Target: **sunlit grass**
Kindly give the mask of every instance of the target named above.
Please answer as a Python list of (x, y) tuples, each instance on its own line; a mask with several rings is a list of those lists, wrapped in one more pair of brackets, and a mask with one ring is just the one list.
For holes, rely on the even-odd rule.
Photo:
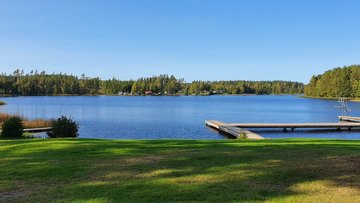
[(206, 141), (163, 140), (159, 141), (122, 141), (83, 139), (25, 139), (21, 140), (0, 140), (0, 202), (140, 202), (204, 201), (209, 202), (360, 202), (360, 141), (309, 139), (289, 139), (252, 141), (244, 140)]

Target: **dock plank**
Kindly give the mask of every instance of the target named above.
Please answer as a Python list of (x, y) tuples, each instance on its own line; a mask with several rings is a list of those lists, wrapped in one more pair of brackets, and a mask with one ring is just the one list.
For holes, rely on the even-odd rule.
[(241, 133), (245, 133), (248, 139), (264, 139), (262, 136), (248, 130), (237, 127), (229, 126), (224, 126), (227, 124), (220, 121), (212, 120), (206, 120), (205, 122), (206, 126), (209, 126), (218, 130), (221, 132), (223, 132), (235, 137), (238, 138), (240, 137)]
[(206, 120), (205, 122), (206, 126), (209, 126), (219, 130), (221, 128), (219, 127), (225, 125), (226, 124), (220, 121), (212, 120)]
[(299, 128), (360, 128), (360, 123), (344, 122), (338, 123), (232, 123), (224, 124), (223, 126), (233, 127), (248, 128)]
[(341, 117), (345, 120), (355, 119), (351, 122), (325, 123), (224, 123), (220, 121), (212, 120), (205, 120), (205, 124), (220, 131), (220, 132), (224, 132), (236, 137), (240, 136), (241, 132), (245, 132), (250, 139), (264, 139), (263, 137), (257, 134), (245, 129), (251, 128), (264, 129), (268, 129), (266, 128), (272, 129), (277, 128), (286, 130), (289, 129), (293, 130), (298, 128), (309, 129), (329, 129), (333, 128), (340, 129), (345, 129), (360, 128), (360, 118), (356, 117)]
[(52, 129), (52, 127), (46, 127), (42, 128), (35, 128), (23, 129), (24, 132), (44, 132), (48, 131)]
[(360, 117), (345, 116), (339, 116), (339, 120), (341, 121), (356, 122), (360, 122)]
[(247, 139), (266, 139), (260, 135), (255, 133), (241, 128), (235, 127), (227, 127), (221, 126), (220, 129), (222, 131), (232, 135), (233, 136), (237, 138), (239, 138), (242, 133), (245, 133)]

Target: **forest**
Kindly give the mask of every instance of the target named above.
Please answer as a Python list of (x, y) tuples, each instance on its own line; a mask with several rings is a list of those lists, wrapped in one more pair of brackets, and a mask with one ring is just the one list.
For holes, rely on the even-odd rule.
[(331, 98), (344, 97), (349, 97), (356, 98), (360, 97), (360, 65), (352, 65), (350, 66), (345, 66), (341, 68), (340, 67), (329, 70), (322, 74), (318, 75), (312, 77), (309, 83), (304, 90), (305, 95), (311, 97), (327, 97)]
[(141, 78), (134, 80), (119, 80), (115, 78), (106, 80), (103, 80), (98, 77), (88, 77), (83, 74), (80, 77), (61, 73), (55, 73), (49, 74), (44, 71), (32, 71), (28, 74), (21, 70), (16, 70), (10, 74), (1, 73), (0, 78), (0, 93), (6, 95), (102, 95), (192, 95), (232, 94), (301, 94), (304, 90), (304, 83), (285, 81), (247, 81), (243, 80), (233, 81), (195, 81), (188, 83), (183, 79), (178, 79), (171, 75), (163, 75)]

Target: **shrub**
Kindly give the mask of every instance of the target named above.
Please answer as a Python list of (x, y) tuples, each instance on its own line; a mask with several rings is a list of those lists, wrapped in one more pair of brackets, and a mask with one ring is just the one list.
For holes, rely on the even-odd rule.
[(22, 120), (20, 117), (16, 116), (14, 116), (7, 118), (2, 124), (2, 129), (1, 136), (6, 137), (21, 137), (23, 133), (23, 125)]
[(238, 140), (239, 139), (247, 139), (247, 133), (243, 131), (242, 130), (239, 134)]
[(5, 103), (7, 102), (0, 101), (0, 106), (3, 105), (7, 104)]
[(47, 135), (51, 138), (70, 137), (78, 137), (78, 124), (70, 118), (68, 118), (64, 116), (63, 116), (54, 121), (53, 119), (52, 124), (52, 130), (47, 133)]

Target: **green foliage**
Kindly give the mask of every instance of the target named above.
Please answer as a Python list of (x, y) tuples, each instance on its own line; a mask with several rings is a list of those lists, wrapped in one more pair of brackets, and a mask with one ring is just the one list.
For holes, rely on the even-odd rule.
[(23, 133), (23, 125), (22, 120), (20, 117), (16, 116), (11, 116), (13, 117), (10, 117), (3, 122), (1, 129), (1, 136), (6, 137), (11, 137), (15, 138), (17, 137), (21, 137)]
[(327, 71), (323, 74), (312, 77), (308, 85), (306, 86), (304, 91), (306, 96), (321, 97), (360, 97), (360, 65), (353, 65), (349, 66), (345, 66), (342, 68), (336, 68)]
[(248, 137), (247, 138), (247, 133), (243, 131), (241, 131), (239, 135), (238, 139), (247, 139)]
[(183, 94), (182, 91), (183, 87), (186, 86), (184, 79), (176, 79), (172, 74), (171, 76), (165, 75), (158, 75), (160, 76), (155, 76), (147, 78), (141, 78), (134, 82), (131, 89), (131, 93), (137, 95), (143, 95), (146, 91), (150, 91), (154, 93), (154, 94), (163, 95), (168, 95)]
[(3, 105), (7, 104), (5, 103), (7, 102), (0, 101), (0, 106)]
[(52, 130), (47, 133), (50, 138), (70, 137), (78, 137), (78, 124), (70, 118), (68, 118), (64, 116), (63, 116), (53, 121), (52, 124)]
[(189, 84), (188, 93), (194, 95), (207, 94), (299, 94), (303, 93), (303, 83), (284, 81), (244, 81), (240, 80), (238, 81), (217, 81), (213, 82), (207, 81), (195, 81)]
[(151, 91), (153, 95), (199, 95), (222, 94), (298, 94), (303, 93), (303, 89), (304, 85), (302, 83), (286, 81), (205, 81), (194, 81), (191, 83), (186, 83), (184, 79), (178, 79), (171, 75), (162, 75), (144, 78), (140, 78), (137, 80), (122, 81), (114, 78), (110, 80), (101, 80), (98, 78), (91, 78), (83, 75), (79, 78), (76, 76), (64, 74), (46, 74), (44, 71), (40, 73), (32, 71), (28, 74), (16, 69), (13, 74), (9, 75), (4, 74), (0, 75), (0, 88), (4, 94), (21, 95), (88, 95), (107, 94), (144, 95), (146, 91)]
[(83, 76), (79, 78), (75, 76), (59, 73), (61, 74), (47, 74), (43, 71), (39, 73), (36, 71), (32, 71), (25, 75), (24, 71), (16, 70), (12, 74), (8, 75), (4, 74), (0, 75), (0, 89), (2, 89), (4, 94), (19, 95), (72, 95), (95, 94), (99, 94), (101, 82), (100, 78), (91, 78)]

